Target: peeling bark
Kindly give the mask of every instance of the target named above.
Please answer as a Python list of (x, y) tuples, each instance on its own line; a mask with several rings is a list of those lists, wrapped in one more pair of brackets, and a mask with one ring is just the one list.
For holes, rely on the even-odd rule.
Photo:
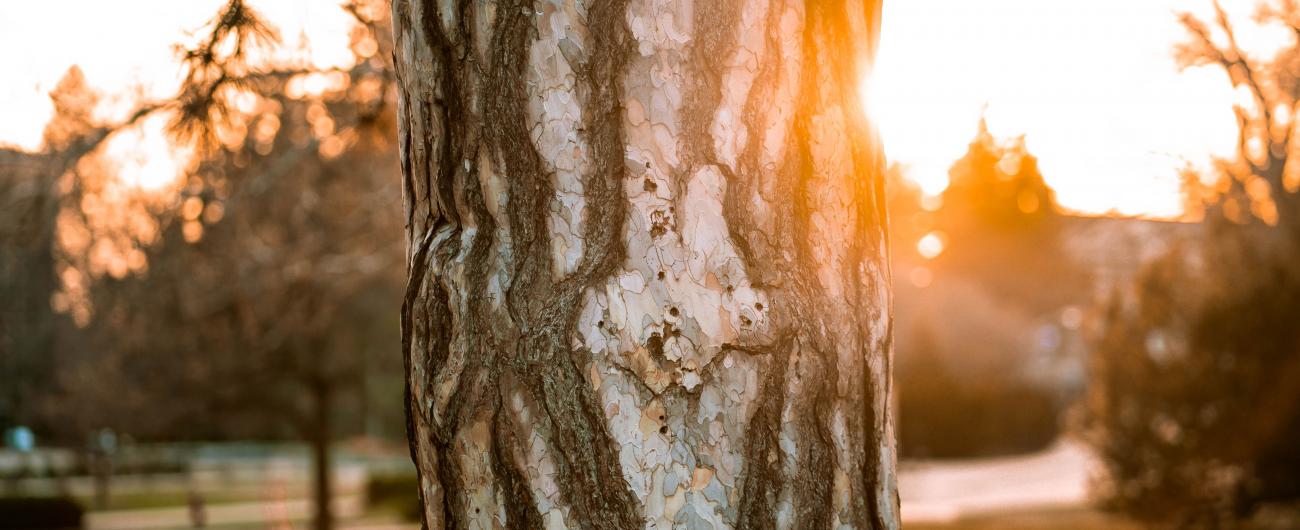
[(629, 0), (585, 1), (393, 0), (400, 132), (407, 224), (409, 281), (402, 317), (411, 453), (419, 472), (425, 524), (430, 528), (898, 528), (890, 380), (892, 318), (883, 188), (883, 153), (864, 116), (858, 84), (868, 74), (878, 32), (880, 0)]

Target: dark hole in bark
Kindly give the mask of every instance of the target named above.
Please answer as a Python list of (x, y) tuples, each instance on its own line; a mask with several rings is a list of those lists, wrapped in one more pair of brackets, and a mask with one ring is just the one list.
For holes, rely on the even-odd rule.
[(675, 307), (670, 307), (669, 311), (670, 315), (675, 317), (679, 315), (679, 310)]
[(663, 434), (667, 434), (668, 432), (668, 428), (665, 426), (664, 426), (660, 428), (660, 433)]
[(652, 358), (658, 360), (664, 359), (663, 338), (659, 332), (653, 332), (647, 341), (646, 346)]
[(756, 309), (760, 311), (761, 311), (765, 308), (764, 307), (762, 303), (756, 303), (755, 306)]
[(651, 220), (650, 235), (655, 238), (661, 237), (667, 233), (670, 227), (671, 219), (670, 212), (663, 210), (657, 210), (651, 213)]
[(657, 277), (660, 281), (665, 279), (665, 274), (663, 270), (659, 271), (658, 270)]
[(651, 178), (646, 178), (644, 181), (643, 190), (649, 192), (653, 192), (657, 189), (657, 185)]

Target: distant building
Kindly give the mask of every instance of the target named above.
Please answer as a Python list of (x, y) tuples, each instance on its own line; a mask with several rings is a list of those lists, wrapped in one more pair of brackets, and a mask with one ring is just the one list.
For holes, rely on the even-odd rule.
[(1193, 223), (1132, 218), (1063, 216), (1062, 239), (1066, 250), (1073, 260), (1092, 273), (1094, 293), (1106, 294), (1117, 285), (1132, 279), (1144, 264), (1168, 251), (1175, 242), (1192, 240), (1197, 237), (1200, 225)]

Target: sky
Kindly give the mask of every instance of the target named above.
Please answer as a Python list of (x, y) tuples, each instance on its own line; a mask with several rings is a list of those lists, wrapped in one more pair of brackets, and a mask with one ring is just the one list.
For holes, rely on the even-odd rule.
[[(1179, 72), (1171, 50), (1185, 36), (1176, 13), (1188, 10), (1203, 17), (1213, 12), (1210, 0), (1090, 0), (1086, 2), (1051, 0), (884, 0), (881, 47), (874, 74), (864, 89), (883, 137), (889, 159), (909, 166), (908, 175), (932, 195), (946, 186), (948, 167), (964, 154), (976, 131), (983, 108), (993, 135), (1010, 138), (1024, 134), (1029, 151), (1038, 157), (1042, 172), (1063, 207), (1079, 212), (1170, 217), (1181, 214), (1178, 171), (1187, 164), (1206, 167), (1211, 155), (1231, 156), (1237, 132), (1231, 104), (1239, 100), (1222, 72), (1208, 67)], [(1239, 36), (1244, 49), (1268, 52), (1284, 42), (1277, 32), (1243, 30)], [(1238, 27), (1251, 26), (1254, 0), (1224, 0), (1225, 7)]]
[[(31, 149), (39, 148), (40, 132), (52, 109), (46, 95), (71, 65), (79, 65), (90, 83), (107, 95), (130, 93), (141, 87), (148, 96), (162, 97), (173, 92), (181, 77), (173, 46), (193, 41), (226, 0), (41, 0), (37, 1), (7, 1), (0, 5), (0, 44), (6, 52), (0, 55), (0, 116), (7, 117), (0, 125), (0, 142)], [(346, 65), (352, 60), (347, 48), (351, 17), (339, 7), (341, 0), (266, 0), (249, 2), (279, 28), (283, 43), (296, 44), (306, 36), (313, 60), (328, 66)]]
[[(1230, 104), (1237, 99), (1222, 73), (1206, 67), (1179, 73), (1170, 50), (1184, 35), (1175, 20), (1178, 9), (1205, 14), (1210, 0), (1091, 0), (1087, 2), (1028, 0), (885, 0), (881, 45), (875, 73), (864, 89), (890, 159), (908, 166), (910, 176), (932, 195), (942, 190), (949, 165), (964, 153), (983, 111), (995, 136), (1023, 136), (1063, 206), (1077, 212), (1171, 217), (1180, 213), (1177, 171), (1188, 163), (1204, 166), (1212, 155), (1231, 155), (1236, 131)], [(39, 150), (41, 129), (52, 111), (46, 95), (71, 64), (80, 65), (90, 84), (108, 95), (141, 93), (154, 99), (172, 93), (180, 77), (172, 45), (190, 41), (223, 0), (46, 0), (4, 3), (0, 15), (0, 65), (0, 143)], [(279, 27), (285, 43), (296, 44), (306, 37), (314, 62), (325, 67), (351, 61), (346, 46), (350, 20), (334, 0), (266, 0), (250, 2)], [(141, 140), (157, 149), (156, 122), (116, 147), (127, 158), (134, 148), (138, 164), (124, 166), (142, 184), (165, 182), (176, 169), (132, 146)], [(1247, 24), (1254, 1), (1228, 0), (1224, 3), (1239, 24)], [(1267, 49), (1277, 38), (1248, 32), (1242, 35), (1245, 47)], [(125, 111), (129, 104), (108, 105), (108, 113)]]
[[(79, 65), (90, 85), (106, 97), (102, 119), (116, 121), (129, 112), (136, 98), (159, 99), (174, 94), (182, 76), (173, 46), (193, 43), (226, 0), (8, 0), (0, 4), (0, 50), (0, 102), (0, 144), (27, 150), (40, 150), (42, 129), (53, 111), (48, 95), (70, 66)], [(266, 0), (249, 2), (279, 29), (283, 44), (305, 43), (312, 62), (323, 67), (349, 65), (353, 59), (347, 45), (353, 19), (333, 0)], [(174, 158), (179, 151), (168, 146), (162, 133), (163, 118), (149, 119), (142, 127), (117, 135), (107, 148), (118, 161), (123, 179), (147, 187), (158, 187), (174, 180), (181, 168)]]

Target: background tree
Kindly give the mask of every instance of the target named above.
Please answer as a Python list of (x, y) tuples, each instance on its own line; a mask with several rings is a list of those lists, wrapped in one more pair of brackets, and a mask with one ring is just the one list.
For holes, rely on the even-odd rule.
[(1066, 218), (1060, 213), (1054, 197), (1023, 137), (1007, 139), (995, 138), (982, 118), (965, 154), (949, 168), (949, 185), (936, 197), (925, 197), (916, 185), (903, 180), (902, 168), (891, 168), (891, 235), (899, 245), (893, 262), (906, 280), (897, 286), (896, 336), (900, 455), (911, 458), (965, 458), (1024, 453), (1046, 448), (1061, 434), (1061, 417), (1073, 393), (1043, 367), (1067, 356), (1061, 329), (1056, 326), (1063, 307), (1088, 300), (1088, 274), (1064, 249)]
[[(1092, 440), (1106, 461), (1110, 498), (1115, 506), (1149, 518), (1170, 521), (1189, 527), (1231, 526), (1262, 503), (1300, 497), (1300, 458), (1293, 450), (1300, 428), (1300, 330), (1295, 324), (1300, 308), (1300, 216), (1295, 164), (1291, 160), (1300, 89), (1300, 40), (1294, 40), (1269, 61), (1250, 57), (1238, 45), (1233, 25), (1218, 3), (1212, 25), (1185, 13), (1181, 19), (1191, 38), (1177, 48), (1183, 65), (1220, 67), (1233, 85), (1251, 95), (1250, 104), (1236, 107), (1239, 135), (1237, 158), (1216, 162), (1214, 183), (1205, 187), (1194, 172), (1187, 177), (1193, 200), (1203, 215), (1201, 238), (1187, 242), (1145, 269), (1134, 285), (1116, 292), (1100, 314), (1094, 342), (1093, 380), (1088, 403)], [(1300, 37), (1300, 5), (1287, 0), (1261, 3), (1256, 20), (1261, 24), (1278, 24)]]
[(84, 222), (70, 227), (69, 213), (80, 212), (84, 200), (95, 201), (98, 184), (86, 175), (96, 163), (88, 162), (112, 134), (136, 120), (136, 115), (123, 124), (107, 125), (93, 117), (100, 97), (87, 85), (81, 70), (72, 66), (50, 94), (54, 114), (44, 130), (42, 153), (0, 150), (0, 390), (0, 432), (15, 425), (25, 425), (45, 434), (56, 427), (42, 411), (57, 370), (68, 352), (80, 346), (80, 336), (73, 322), (84, 314), (70, 304), (67, 290), (82, 284), (81, 269), (70, 267), (73, 261), (85, 262), (93, 251), (86, 243)]
[(1040, 230), (1042, 225), (1058, 214), (1054, 191), (1047, 185), (1039, 171), (1037, 158), (1028, 151), (1024, 136), (1001, 141), (991, 134), (985, 119), (981, 116), (975, 138), (969, 144), (967, 153), (953, 164), (949, 172), (949, 183), (942, 193), (943, 208), (952, 218), (960, 218), (985, 230), (1017, 231)]
[[(128, 252), (138, 252), (141, 265), (121, 274), (97, 274), (92, 263), (73, 263), (86, 273), (86, 348), (59, 372), (61, 390), (48, 409), (67, 437), (107, 427), (144, 439), (302, 438), (312, 448), (317, 529), (330, 529), (330, 446), (336, 434), (366, 432), (363, 424), (339, 425), (341, 407), (362, 410), (375, 390), (366, 386), (400, 370), (396, 330), (397, 302), (401, 297), (400, 215), (392, 207), (399, 195), (391, 72), (384, 58), (391, 50), (385, 7), (378, 2), (355, 2), (344, 5), (359, 21), (352, 41), (356, 63), (344, 71), (275, 63), (275, 31), (240, 0), (225, 5), (196, 47), (180, 50), (187, 77), (175, 99), (144, 106), (141, 112), (170, 116), (172, 133), (199, 150), (185, 180), (147, 212), (154, 236)], [(83, 200), (74, 210), (82, 228), (98, 226)], [(95, 254), (93, 245), (70, 254)], [(98, 243), (100, 234), (83, 238)]]
[(1087, 285), (1086, 273), (1065, 252), (1062, 235), (1062, 221), (1054, 192), (1046, 183), (1040, 172), (1036, 156), (1029, 152), (1024, 137), (1000, 140), (990, 133), (982, 117), (977, 132), (966, 154), (949, 169), (949, 185), (942, 194), (941, 206), (935, 213), (934, 228), (944, 235), (947, 243), (935, 264), (951, 273), (966, 277), (1000, 293), (1002, 297), (1029, 311), (1042, 312), (1076, 301), (1080, 296), (1077, 290), (1059, 288), (1062, 282)]
[(649, 1), (457, 3), (393, 1), (401, 155), (405, 187), (409, 281), (402, 315), (412, 453), (419, 471), (425, 523), (429, 528), (564, 526), (574, 528), (714, 527), (898, 528), (890, 396), (891, 310), (882, 152), (864, 116), (859, 87), (873, 60), (881, 2)]
[(54, 225), (59, 202), (55, 184), (57, 179), (47, 172), (48, 158), (8, 150), (0, 152), (0, 389), (0, 433), (17, 425), (30, 425), (38, 419), (32, 415), (34, 395), (40, 392), (40, 383), (50, 381), (53, 364), (51, 355), (63, 319), (50, 305), (51, 297), (59, 290), (54, 264)]

